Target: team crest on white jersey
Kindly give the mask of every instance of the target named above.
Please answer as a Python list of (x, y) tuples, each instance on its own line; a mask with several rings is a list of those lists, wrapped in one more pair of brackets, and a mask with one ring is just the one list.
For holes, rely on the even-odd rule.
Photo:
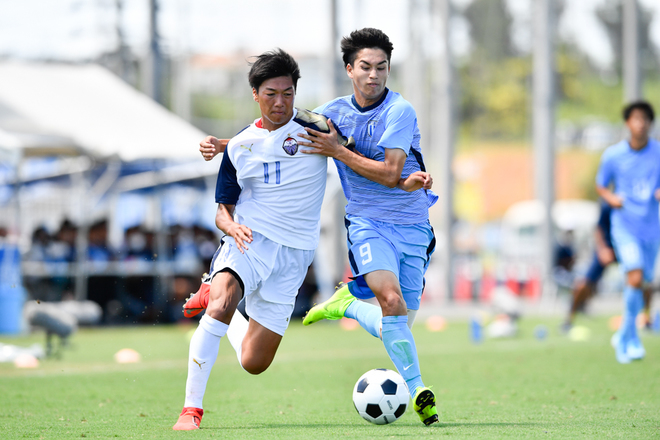
[(287, 137), (282, 146), (282, 147), (287, 154), (292, 156), (296, 154), (298, 150), (298, 145), (297, 141), (293, 138), (291, 137)]

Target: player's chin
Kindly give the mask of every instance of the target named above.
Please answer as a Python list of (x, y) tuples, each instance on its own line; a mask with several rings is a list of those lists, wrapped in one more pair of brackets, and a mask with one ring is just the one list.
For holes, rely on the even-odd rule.
[(365, 95), (369, 98), (373, 99), (380, 96), (384, 90), (385, 87), (381, 85), (372, 87), (367, 86), (365, 89)]

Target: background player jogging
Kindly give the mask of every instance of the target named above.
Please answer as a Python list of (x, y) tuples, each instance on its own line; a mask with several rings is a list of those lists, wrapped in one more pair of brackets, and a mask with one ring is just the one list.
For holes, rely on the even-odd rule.
[(585, 310), (586, 304), (596, 292), (598, 283), (602, 276), (607, 266), (616, 262), (616, 258), (611, 237), (611, 222), (610, 217), (612, 208), (608, 203), (602, 202), (600, 208), (600, 213), (594, 233), (594, 248), (592, 261), (585, 275), (576, 282), (572, 290), (572, 298), (569, 313), (567, 318), (561, 326), (561, 330), (567, 333), (572, 327), (577, 313)]
[(627, 105), (622, 114), (631, 137), (607, 148), (603, 154), (596, 179), (596, 189), (599, 194), (613, 209), (611, 215), (611, 233), (617, 258), (625, 274), (624, 301), (624, 309), (620, 328), (611, 339), (617, 361), (624, 364), (645, 357), (645, 351), (638, 334), (635, 321), (643, 306), (642, 290), (644, 283), (652, 281), (654, 266), (660, 243), (660, 225), (658, 200), (660, 199), (660, 143), (648, 136), (654, 117), (654, 111), (648, 102), (640, 101)]

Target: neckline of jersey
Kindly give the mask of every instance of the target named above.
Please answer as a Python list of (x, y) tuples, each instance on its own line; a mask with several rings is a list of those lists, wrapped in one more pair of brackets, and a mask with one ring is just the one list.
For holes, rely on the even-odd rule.
[(351, 98), (352, 103), (358, 110), (359, 111), (363, 113), (371, 110), (381, 105), (389, 93), (389, 89), (386, 87), (384, 90), (384, 92), (379, 100), (375, 103), (371, 105), (365, 107), (361, 107), (357, 102), (355, 98), (355, 95), (352, 95)]
[(630, 139), (625, 139), (628, 149), (634, 152), (639, 153), (647, 149), (647, 148), (650, 144), (651, 140), (650, 136), (647, 140), (646, 144), (640, 148), (637, 149), (633, 148), (630, 142)]

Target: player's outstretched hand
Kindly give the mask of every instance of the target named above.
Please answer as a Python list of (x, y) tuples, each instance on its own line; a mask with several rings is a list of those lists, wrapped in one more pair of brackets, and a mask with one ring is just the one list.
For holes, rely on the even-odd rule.
[(338, 143), (337, 136), (337, 132), (331, 120), (329, 118), (327, 121), (329, 129), (328, 133), (321, 132), (305, 126), (306, 133), (299, 133), (299, 136), (307, 140), (309, 142), (299, 142), (299, 145), (310, 147), (310, 149), (301, 149), (300, 151), (307, 154), (320, 154), (329, 157), (336, 158), (337, 153), (345, 149), (342, 145)]
[(209, 161), (213, 159), (216, 155), (224, 151), (228, 142), (228, 139), (219, 139), (213, 136), (208, 136), (200, 142), (200, 146), (199, 150), (201, 153), (205, 161)]
[(397, 187), (405, 191), (410, 192), (420, 189), (427, 189), (427, 190), (432, 188), (433, 180), (431, 174), (427, 172), (420, 171), (416, 171), (405, 178), (400, 179)]
[(234, 238), (237, 247), (241, 253), (244, 253), (244, 250), (248, 250), (247, 244), (253, 242), (252, 231), (249, 227), (238, 223), (233, 223), (233, 225), (226, 230), (226, 234)]

